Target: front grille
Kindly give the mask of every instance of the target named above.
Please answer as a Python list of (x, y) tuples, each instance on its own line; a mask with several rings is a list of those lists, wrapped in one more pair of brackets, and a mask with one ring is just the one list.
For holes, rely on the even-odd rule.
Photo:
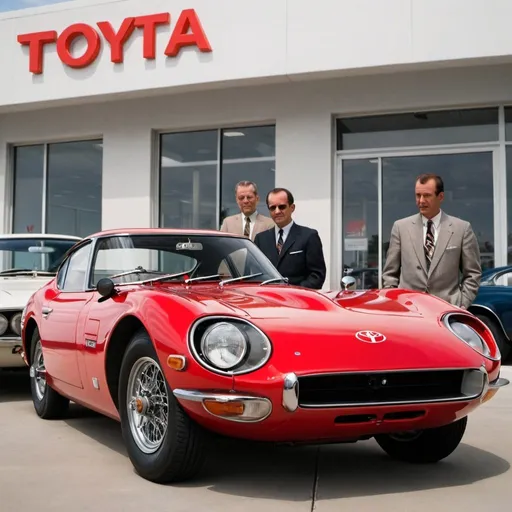
[(393, 403), (412, 403), (464, 399), (468, 399), (468, 381), (466, 372), (470, 372), (472, 381), (483, 383), (481, 387), (477, 383), (477, 390), (473, 387), (470, 393), (478, 396), (483, 386), (484, 375), (477, 370), (431, 370), (427, 371), (400, 371), (330, 374), (299, 377), (299, 407), (321, 407), (383, 405)]

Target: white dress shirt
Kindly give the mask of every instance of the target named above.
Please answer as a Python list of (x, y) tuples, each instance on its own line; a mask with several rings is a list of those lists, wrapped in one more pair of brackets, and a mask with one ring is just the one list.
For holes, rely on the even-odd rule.
[[(256, 220), (258, 213), (256, 209), (249, 217), (250, 219), (250, 232), (249, 237), (252, 237), (252, 235), (254, 228)], [(242, 219), (242, 234), (244, 233), (246, 220), (246, 216), (247, 215), (243, 214), (241, 215)]]
[[(431, 219), (433, 222), (433, 227), (432, 225), (434, 237), (434, 246), (436, 245), (439, 233), (439, 229), (441, 217), (442, 212), (440, 211), (436, 216)], [(427, 229), (427, 225), (428, 219), (422, 215), (423, 231), (423, 242), (425, 243), (426, 239)]]
[(279, 233), (280, 229), (283, 229), (283, 236), (282, 234), (283, 241), (283, 245), (284, 245), (290, 230), (293, 224), (293, 219), (288, 225), (282, 228), (279, 228), (276, 224), (275, 228), (276, 246), (279, 238)]

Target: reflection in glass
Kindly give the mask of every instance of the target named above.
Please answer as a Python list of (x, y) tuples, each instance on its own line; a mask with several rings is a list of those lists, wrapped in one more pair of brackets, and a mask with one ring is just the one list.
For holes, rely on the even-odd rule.
[(506, 146), (506, 169), (507, 191), (507, 224), (508, 228), (507, 243), (507, 260), (509, 265), (512, 265), (512, 146)]
[(512, 107), (507, 107), (503, 110), (505, 110), (505, 137), (506, 141), (512, 141)]
[(337, 150), (347, 150), (392, 147), (400, 147), (464, 143), (498, 141), (498, 108), (493, 108), (427, 112), (384, 115), (341, 119), (337, 119)]
[(373, 160), (343, 160), (342, 188), (343, 192), (343, 275), (349, 274), (356, 278), (358, 289), (378, 288), (378, 282), (378, 159)]
[(47, 232), (74, 235), (83, 237), (101, 230), (102, 196), (102, 163), (103, 149), (101, 140), (89, 141), (71, 142), (51, 144), (48, 147), (48, 157)]
[(252, 181), (257, 184), (260, 201), (258, 211), (264, 215), (268, 215), (265, 204), (265, 199), (268, 192), (275, 187), (275, 126), (270, 126), (228, 129), (222, 131), (222, 180), (220, 225), (226, 216), (232, 215), (241, 212), (236, 202), (234, 189), (238, 182), (244, 180)]
[(160, 227), (180, 228), (216, 229), (218, 144), (218, 130), (167, 134), (161, 135), (160, 183)]
[(42, 231), (43, 186), (44, 166), (44, 145), (36, 145), (32, 146), (26, 146), (16, 147), (14, 151), (14, 196), (13, 219), (13, 233), (19, 233), (33, 232), (37, 233)]
[(445, 197), (441, 208), (448, 214), (470, 222), (479, 242), (483, 270), (494, 267), (494, 225), (493, 194), (493, 160), (491, 152), (479, 153), (455, 154), (382, 158), (383, 197), (382, 225), (383, 247), (383, 265), (388, 248), (391, 230), (394, 221), (404, 217), (418, 213), (415, 201), (414, 187), (417, 176), (423, 173), (437, 173), (443, 178), (445, 189)]

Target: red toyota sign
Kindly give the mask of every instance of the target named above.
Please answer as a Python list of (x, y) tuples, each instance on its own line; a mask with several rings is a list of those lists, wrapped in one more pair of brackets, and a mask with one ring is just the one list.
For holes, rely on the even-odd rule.
[[(18, 35), (17, 39), (20, 44), (29, 48), (29, 71), (34, 74), (43, 74), (43, 50), (46, 45), (56, 43), (57, 54), (62, 63), (72, 68), (83, 68), (92, 64), (97, 58), (101, 49), (102, 41), (99, 33), (94, 27), (85, 23), (77, 23), (69, 26), (59, 34), (55, 30), (29, 33)], [(124, 59), (124, 46), (135, 30), (140, 28), (143, 32), (143, 59), (156, 59), (156, 27), (162, 25), (169, 25), (171, 21), (170, 12), (157, 14), (125, 18), (117, 32), (108, 21), (97, 22), (97, 27), (110, 47), (110, 60), (114, 63), (122, 63)], [(194, 9), (182, 10), (163, 53), (169, 57), (176, 57), (183, 47), (195, 46), (202, 52), (211, 52), (212, 48), (207, 38), (200, 21)], [(71, 52), (71, 45), (79, 38), (84, 38), (86, 42), (86, 49), (82, 56), (74, 56)]]

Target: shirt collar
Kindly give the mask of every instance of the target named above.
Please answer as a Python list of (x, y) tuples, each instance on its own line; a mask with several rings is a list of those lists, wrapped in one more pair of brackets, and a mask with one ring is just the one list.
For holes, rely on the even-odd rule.
[[(256, 209), (249, 217), (251, 221), (252, 224), (254, 224), (258, 215), (258, 211)], [(246, 215), (242, 213), (242, 218), (245, 223)]]
[(287, 236), (293, 224), (293, 219), (289, 224), (282, 228), (279, 228), (276, 224), (275, 229), (275, 230), (277, 237), (279, 234), (279, 230), (282, 229), (283, 229), (283, 236)]
[[(434, 227), (437, 231), (438, 230), (441, 219), (442, 213), (441, 209), (438, 214), (430, 220), (434, 221), (433, 222)], [(422, 215), (422, 220), (423, 226), (427, 226), (428, 219)]]

